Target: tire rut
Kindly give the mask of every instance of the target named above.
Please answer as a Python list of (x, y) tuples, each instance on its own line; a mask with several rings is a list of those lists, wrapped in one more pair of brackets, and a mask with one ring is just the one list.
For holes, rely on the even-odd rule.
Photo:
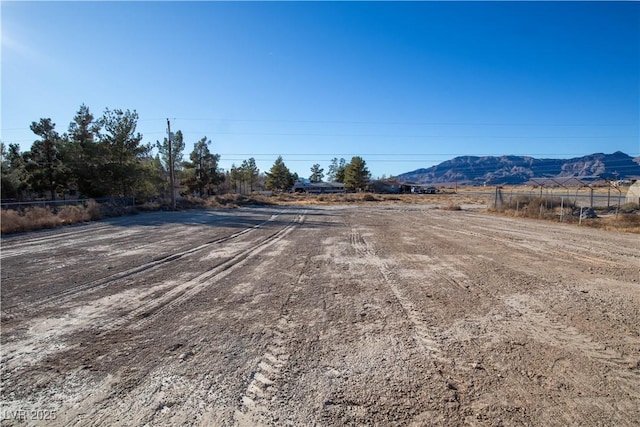
[(273, 221), (285, 211), (279, 213), (271, 216), (268, 220), (256, 225), (220, 238), (214, 239), (203, 244), (182, 251), (157, 258), (151, 261), (105, 277), (86, 283), (74, 286), (51, 294), (39, 300), (34, 301), (30, 301), (28, 305), (23, 304), (3, 307), (3, 320), (8, 320), (44, 309), (55, 306), (90, 292), (96, 291), (111, 285), (116, 282), (157, 268), (166, 266), (166, 264), (177, 261), (188, 256), (206, 249), (213, 245), (220, 244), (239, 237), (251, 232)]
[[(159, 315), (192, 298), (239, 267), (247, 260), (261, 252), (286, 236), (305, 221), (305, 215), (303, 213), (298, 215), (284, 227), (259, 242), (254, 246), (241, 251), (215, 267), (178, 286), (173, 288), (159, 297), (141, 305), (115, 323), (110, 324), (109, 328), (118, 327), (131, 322), (130, 327), (135, 328), (143, 327)], [(228, 236), (223, 241), (229, 240), (234, 237)], [(249, 229), (239, 233), (245, 234)]]
[(400, 283), (396, 273), (389, 267), (385, 261), (378, 257), (375, 249), (372, 244), (368, 243), (357, 229), (351, 227), (350, 236), (350, 241), (355, 251), (357, 256), (363, 257), (375, 267), (382, 278), (382, 280), (389, 288), (402, 309), (406, 317), (412, 325), (417, 344), (434, 360), (441, 362), (448, 362), (448, 360), (444, 357), (440, 346), (435, 338), (437, 334), (431, 325), (433, 322), (429, 321), (424, 315), (424, 310), (418, 310), (412, 301), (400, 291)]
[(274, 424), (273, 412), (269, 409), (279, 387), (279, 382), (282, 377), (282, 373), (291, 355), (291, 350), (287, 347), (295, 332), (294, 323), (289, 312), (292, 296), (301, 289), (308, 277), (306, 273), (311, 256), (307, 255), (291, 291), (280, 309), (280, 315), (274, 326), (266, 329), (265, 333), (271, 337), (266, 347), (266, 351), (260, 358), (256, 366), (252, 369), (247, 386), (239, 400), (239, 406), (234, 413), (234, 420), (237, 425), (255, 425), (264, 423), (269, 424)]

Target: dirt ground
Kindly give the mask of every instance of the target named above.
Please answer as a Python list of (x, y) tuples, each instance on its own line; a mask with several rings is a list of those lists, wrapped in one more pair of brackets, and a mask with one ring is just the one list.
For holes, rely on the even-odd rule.
[(264, 207), (184, 212), (156, 212), (2, 239), (1, 352), (1, 425), (118, 426), (159, 425), (336, 425), (438, 425), (450, 426), (547, 425), (637, 425), (640, 418), (640, 242), (637, 235), (609, 232), (562, 224), (489, 215), (474, 210), (448, 211), (429, 206), (373, 203), (364, 205)]

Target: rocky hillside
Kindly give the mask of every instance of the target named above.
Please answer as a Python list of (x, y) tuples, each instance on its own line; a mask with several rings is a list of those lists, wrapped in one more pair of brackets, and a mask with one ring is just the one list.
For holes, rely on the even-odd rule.
[(452, 183), (456, 181), (461, 184), (522, 184), (528, 182), (531, 178), (552, 177), (564, 178), (569, 177), (576, 177), (580, 178), (597, 176), (603, 179), (626, 179), (634, 177), (640, 177), (640, 160), (618, 151), (612, 154), (597, 153), (578, 158), (568, 159), (539, 159), (523, 156), (487, 156), (483, 157), (471, 156), (458, 157), (429, 168), (416, 170), (399, 175), (395, 179), (405, 182), (413, 182), (421, 184), (435, 184)]

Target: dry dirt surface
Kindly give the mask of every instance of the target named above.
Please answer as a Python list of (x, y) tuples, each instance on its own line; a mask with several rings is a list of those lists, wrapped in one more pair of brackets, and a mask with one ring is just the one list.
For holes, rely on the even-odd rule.
[(608, 232), (553, 223), (494, 216), (471, 210), (450, 211), (417, 205), (372, 204), (346, 206), (260, 207), (231, 210), (149, 213), (58, 230), (10, 237), (2, 240), (1, 416), (3, 425), (115, 426), (168, 425), (288, 425), (292, 426), (393, 425), (493, 426), (498, 425), (637, 425), (640, 418), (640, 242), (637, 235)]

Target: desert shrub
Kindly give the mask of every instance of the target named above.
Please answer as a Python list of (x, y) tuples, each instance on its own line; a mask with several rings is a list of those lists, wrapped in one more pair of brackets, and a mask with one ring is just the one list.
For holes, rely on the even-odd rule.
[(130, 214), (138, 214), (136, 207), (121, 200), (117, 199), (111, 199), (111, 200), (104, 202), (100, 205), (100, 213), (102, 217), (116, 217), (125, 215)]
[(82, 222), (90, 220), (90, 217), (85, 208), (77, 206), (63, 206), (58, 212), (57, 217), (65, 224), (70, 224)]
[(28, 230), (32, 230), (44, 228), (52, 228), (57, 226), (62, 223), (61, 219), (56, 216), (52, 211), (46, 208), (42, 207), (30, 207), (25, 210), (24, 216), (27, 222), (28, 226)]
[(566, 214), (576, 207), (574, 203), (567, 199), (563, 200), (559, 197), (539, 197), (517, 196), (509, 201), (505, 201), (501, 204), (496, 209), (491, 206), (489, 208), (490, 211), (496, 210), (505, 213), (510, 216), (514, 216), (530, 218), (553, 219), (559, 216), (561, 207), (565, 209)]
[[(179, 198), (176, 201), (176, 209), (197, 209), (202, 208), (206, 206), (206, 200), (202, 198), (190, 195), (185, 197)], [(166, 205), (170, 207), (171, 205), (170, 201), (166, 201)]]
[(618, 228), (625, 229), (636, 232), (636, 233), (640, 232), (640, 214), (620, 214), (616, 217), (612, 217), (610, 221), (614, 223)]
[(640, 215), (636, 214), (619, 214), (601, 218), (583, 220), (581, 225), (596, 228), (610, 231), (627, 232), (640, 234)]
[(102, 210), (100, 204), (99, 204), (94, 200), (92, 199), (87, 202), (86, 208), (86, 212), (90, 220), (95, 221), (93, 220), (98, 220), (102, 218)]
[(640, 205), (637, 203), (625, 203), (620, 206), (620, 210), (622, 211), (626, 211), (628, 212), (640, 209)]
[(3, 234), (14, 233), (27, 230), (27, 223), (26, 219), (22, 216), (15, 210), (2, 210), (0, 213), (0, 232)]
[(452, 202), (448, 203), (450, 204), (445, 205), (442, 209), (452, 211), (458, 211), (462, 210), (460, 205)]
[(221, 196), (216, 195), (213, 199), (218, 205), (226, 205), (228, 202), (228, 198), (225, 196), (227, 195)]
[(367, 193), (362, 198), (363, 201), (378, 201), (378, 200), (374, 195)]
[(137, 208), (142, 211), (154, 211), (161, 210), (162, 206), (162, 204), (158, 202), (146, 202), (139, 205), (137, 205)]

